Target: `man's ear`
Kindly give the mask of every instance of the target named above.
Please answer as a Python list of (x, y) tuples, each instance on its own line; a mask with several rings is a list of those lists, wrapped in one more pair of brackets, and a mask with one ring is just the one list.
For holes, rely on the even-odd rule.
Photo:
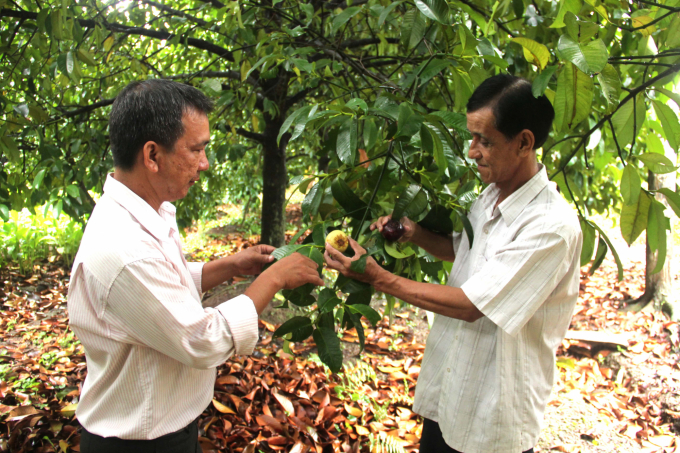
[(145, 143), (142, 149), (141, 156), (145, 168), (154, 173), (157, 173), (159, 170), (159, 165), (158, 160), (160, 152), (160, 146), (156, 142), (150, 141)]
[(519, 146), (519, 150), (520, 154), (524, 155), (530, 152), (534, 151), (535, 138), (533, 133), (529, 129), (524, 129), (518, 134)]

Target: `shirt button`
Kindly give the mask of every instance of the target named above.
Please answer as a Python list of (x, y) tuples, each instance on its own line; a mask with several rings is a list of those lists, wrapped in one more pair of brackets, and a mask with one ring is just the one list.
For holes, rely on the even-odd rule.
[(484, 231), (483, 229), (484, 234), (488, 234), (489, 232), (488, 228), (484, 228)]
[(447, 368), (447, 372), (451, 373), (449, 372), (451, 371), (450, 368)]

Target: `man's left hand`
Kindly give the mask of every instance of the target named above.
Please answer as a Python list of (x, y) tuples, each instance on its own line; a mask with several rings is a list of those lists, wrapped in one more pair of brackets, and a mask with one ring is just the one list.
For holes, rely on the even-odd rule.
[(275, 247), (268, 245), (258, 245), (245, 249), (233, 256), (234, 261), (233, 264), (236, 271), (236, 275), (256, 275), (261, 272), (263, 266), (274, 261), (274, 257), (270, 254), (275, 250)]
[(378, 276), (382, 269), (372, 257), (367, 257), (365, 273), (358, 273), (351, 270), (351, 263), (360, 259), (362, 255), (366, 255), (366, 250), (362, 247), (353, 239), (349, 237), (349, 242), (355, 254), (351, 259), (326, 242), (326, 250), (324, 256), (326, 263), (329, 268), (337, 270), (342, 274), (347, 277), (367, 283), (374, 284)]

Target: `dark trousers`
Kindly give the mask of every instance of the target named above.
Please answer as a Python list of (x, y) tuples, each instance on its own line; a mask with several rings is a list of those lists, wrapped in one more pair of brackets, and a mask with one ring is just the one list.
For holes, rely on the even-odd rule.
[(103, 437), (89, 432), (83, 428), (81, 432), (80, 453), (202, 453), (201, 447), (198, 441), (198, 426), (197, 419), (186, 427), (175, 432), (150, 440), (128, 440), (115, 437)]
[[(428, 419), (424, 419), (423, 431), (422, 432), (419, 452), (422, 453), (462, 453), (453, 449), (446, 444), (444, 440), (438, 423)], [(531, 449), (522, 453), (533, 453), (533, 449)]]

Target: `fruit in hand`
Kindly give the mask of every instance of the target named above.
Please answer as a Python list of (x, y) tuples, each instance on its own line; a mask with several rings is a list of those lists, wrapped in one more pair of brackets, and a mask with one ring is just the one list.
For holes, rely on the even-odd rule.
[(390, 219), (383, 227), (381, 234), (387, 240), (391, 242), (399, 240), (405, 232), (404, 226), (398, 221), (394, 219)]
[(339, 230), (334, 230), (328, 234), (326, 238), (326, 242), (339, 251), (344, 252), (348, 248), (349, 244), (349, 240), (347, 236), (343, 231)]

